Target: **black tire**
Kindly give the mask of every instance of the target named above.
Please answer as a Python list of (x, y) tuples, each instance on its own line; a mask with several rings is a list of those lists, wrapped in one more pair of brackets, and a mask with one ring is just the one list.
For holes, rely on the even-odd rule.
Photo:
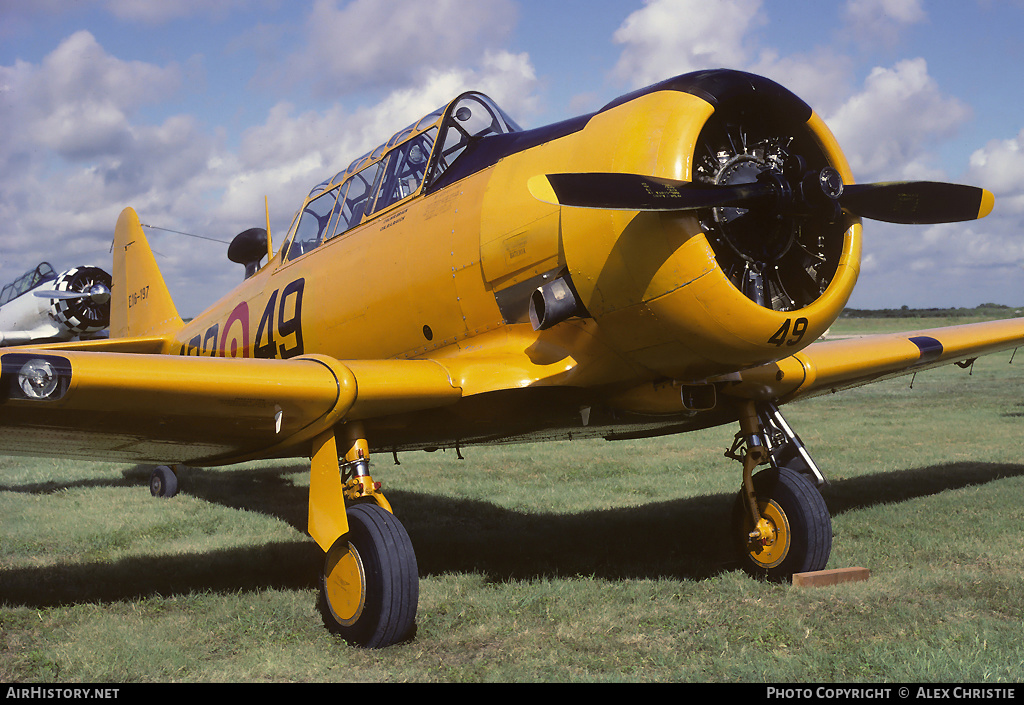
[(319, 608), (326, 628), (352, 644), (369, 648), (381, 648), (408, 640), (414, 635), (419, 586), (417, 562), (412, 544), (404, 527), (391, 513), (373, 503), (361, 503), (348, 508), (349, 532), (338, 540), (327, 553), (320, 577)]
[(151, 474), (150, 481), (150, 488), (152, 496), (157, 497), (169, 498), (175, 496), (178, 491), (178, 478), (171, 467), (164, 465), (155, 467)]
[(775, 532), (775, 539), (770, 546), (753, 545), (748, 538), (753, 526), (742, 490), (737, 500), (733, 515), (733, 524), (742, 568), (752, 575), (774, 581), (789, 581), (794, 573), (811, 572), (824, 569), (829, 559), (833, 537), (831, 519), (826, 503), (813, 483), (799, 472), (785, 467), (760, 471), (752, 478), (755, 492), (762, 515), (767, 516)]

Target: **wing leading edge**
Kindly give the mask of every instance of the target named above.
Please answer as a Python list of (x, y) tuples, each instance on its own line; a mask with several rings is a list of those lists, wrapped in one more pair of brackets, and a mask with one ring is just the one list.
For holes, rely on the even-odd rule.
[(812, 397), (956, 362), (963, 361), (1024, 345), (1024, 318), (1019, 318), (892, 334), (885, 334), (817, 342), (796, 354), (776, 362), (743, 371), (732, 383), (728, 390), (730, 395), (755, 399), (774, 399), (784, 403), (798, 399)]
[(268, 360), (19, 349), (0, 353), (0, 445), (7, 453), (145, 462), (196, 464), (227, 464), (259, 457), (309, 457), (311, 442), (340, 422), (383, 413), (395, 413), (448, 404), (460, 398), (462, 389), (452, 386), (447, 370), (433, 361), (418, 360), (354, 361), (346, 364), (325, 356), (307, 356), (286, 360)]

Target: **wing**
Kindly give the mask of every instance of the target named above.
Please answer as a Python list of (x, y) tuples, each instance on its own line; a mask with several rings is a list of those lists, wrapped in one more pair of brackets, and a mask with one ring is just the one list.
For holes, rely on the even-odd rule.
[(453, 402), (461, 397), (461, 389), (452, 385), (447, 369), (432, 361), (399, 360), (339, 362), (325, 356), (307, 356), (286, 360), (218, 358), (58, 350), (17, 350), (0, 351), (0, 446), (6, 453), (184, 464), (226, 464), (258, 457), (308, 456), (311, 440), (342, 420), (428, 408)]
[(729, 380), (728, 394), (756, 399), (777, 399), (782, 403), (832, 392), (951, 363), (971, 360), (979, 356), (1015, 348), (1024, 344), (1024, 318), (1018, 318), (894, 334), (887, 334), (818, 342), (791, 356), (774, 363), (746, 370)]

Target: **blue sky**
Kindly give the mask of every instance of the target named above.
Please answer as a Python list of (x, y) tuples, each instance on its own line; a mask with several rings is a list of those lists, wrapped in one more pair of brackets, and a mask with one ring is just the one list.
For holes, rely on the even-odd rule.
[[(859, 181), (931, 178), (985, 186), (997, 194), (994, 214), (976, 223), (910, 227), (866, 222), (863, 270), (851, 307), (1024, 305), (1024, 45), (1024, 0), (816, 0), (371, 0), (298, 2), (282, 0), (0, 0), (0, 231), (0, 280), (7, 281), (45, 259), (59, 270), (84, 263), (110, 267), (109, 245), (118, 212), (132, 205), (147, 224), (224, 240), (263, 221), (263, 196), (269, 196), (273, 231), (280, 237), (307, 190), (403, 126), (467, 89), (484, 90), (527, 128), (594, 110), (623, 92), (687, 71), (721, 65), (760, 73), (787, 86), (815, 108), (835, 132)], [(238, 283), (242, 267), (226, 260), (226, 245), (151, 229), (150, 240), (182, 315), (191, 316)]]

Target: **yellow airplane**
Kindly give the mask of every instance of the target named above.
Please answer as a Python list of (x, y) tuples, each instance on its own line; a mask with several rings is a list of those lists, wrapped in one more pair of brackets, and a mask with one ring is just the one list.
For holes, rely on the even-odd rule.
[(153, 475), (153, 494), (174, 493), (174, 465), (225, 465), (261, 458), (311, 458), (308, 532), (325, 552), (319, 603), (327, 628), (359, 646), (381, 647), (408, 639), (414, 630), (418, 592), (417, 564), (411, 541), (369, 471), (370, 454), (556, 439), (647, 437), (739, 423), (731, 453), (742, 465), (734, 532), (746, 570), (775, 580), (826, 567), (832, 542), (831, 518), (818, 490), (825, 478), (778, 408), (792, 401), (1017, 346), (1024, 340), (1024, 319), (826, 342), (818, 340), (842, 312), (859, 274), (863, 218), (914, 224), (983, 218), (993, 207), (992, 194), (974, 187), (926, 182), (857, 185), (834, 137), (810, 107), (783, 87), (757, 76), (724, 69), (686, 74), (621, 97), (596, 112), (545, 127), (523, 131), (485, 95), (471, 91), (419, 120), (310, 191), (275, 253), (268, 227), (244, 231), (232, 242), (228, 257), (246, 268), (237, 288), (189, 323), (182, 324), (133, 209), (123, 210), (115, 229), (110, 339), (0, 351), (4, 384), (0, 416), (0, 451), (163, 464)]

